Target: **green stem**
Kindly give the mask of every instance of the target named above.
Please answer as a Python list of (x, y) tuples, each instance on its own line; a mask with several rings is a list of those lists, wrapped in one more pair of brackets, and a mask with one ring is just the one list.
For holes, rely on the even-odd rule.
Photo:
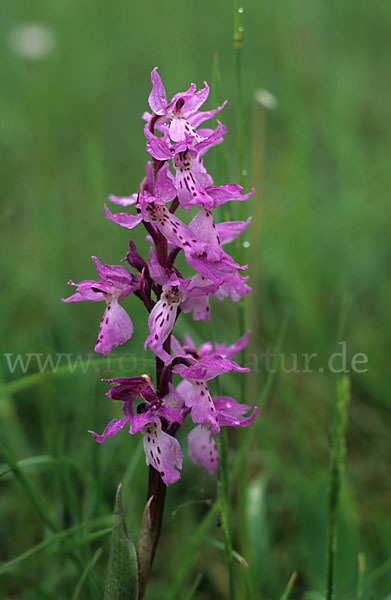
[[(237, 180), (243, 188), (245, 184), (244, 131), (243, 94), (242, 77), (242, 45), (243, 37), (242, 16), (244, 11), (239, 0), (234, 0), (234, 27), (233, 38), (235, 73), (236, 105), (236, 138), (237, 160)], [(246, 495), (248, 474), (246, 458), (244, 456), (239, 474), (238, 497), (239, 535), (239, 552), (248, 559), (248, 542), (246, 508)], [(241, 336), (246, 328), (247, 299), (242, 299), (239, 305), (239, 327)], [(241, 378), (241, 403), (247, 403), (248, 384), (247, 377), (243, 374)], [(246, 573), (241, 571), (243, 593), (247, 598), (251, 598), (249, 579)], [(247, 262), (245, 255), (246, 250), (244, 244), (239, 240), (239, 261), (242, 265)], [(241, 202), (239, 206), (239, 220), (245, 221), (247, 214), (247, 203)], [(248, 431), (239, 431), (239, 447), (243, 445), (248, 435)], [(245, 358), (244, 348), (241, 352), (240, 362), (244, 366)]]
[[(218, 496), (224, 544), (224, 553), (228, 569), (229, 593), (229, 599), (234, 600), (235, 596), (235, 584), (233, 558), (232, 529), (231, 504), (231, 493), (227, 431), (225, 427), (222, 427), (219, 435), (215, 437), (218, 454), (218, 472), (217, 476)], [(210, 323), (211, 336), (214, 348), (216, 347), (215, 337), (214, 333), (213, 320)], [(217, 394), (220, 395), (220, 385), (219, 378), (216, 378), (216, 382)]]
[(350, 382), (348, 377), (341, 377), (337, 382), (336, 387), (334, 411), (332, 429), (332, 438), (329, 468), (328, 509), (328, 521), (327, 540), (326, 563), (326, 600), (331, 600), (334, 596), (334, 576), (335, 558), (337, 543), (337, 517), (344, 462), (345, 452), (345, 444), (347, 421), (348, 408), (350, 399)]
[(222, 530), (224, 542), (224, 553), (228, 568), (229, 588), (229, 600), (234, 600), (235, 596), (235, 584), (232, 545), (231, 528), (230, 486), (228, 450), (228, 441), (226, 428), (223, 427), (216, 439), (216, 443), (218, 451), (218, 458), (219, 462), (218, 473), (218, 499), (220, 510)]
[[(329, 464), (328, 505), (327, 537), (326, 548), (326, 600), (332, 600), (334, 596), (334, 576), (335, 558), (337, 543), (337, 517), (345, 451), (345, 443), (348, 409), (350, 398), (350, 380), (347, 376), (334, 375), (334, 396), (331, 435), (331, 444)], [(345, 335), (347, 320), (352, 300), (351, 296), (346, 294), (343, 300), (339, 317), (336, 338), (336, 345)]]
[[(236, 101), (236, 135), (237, 157), (237, 174), (240, 185), (244, 185), (244, 151), (243, 118), (243, 105), (242, 82), (242, 33), (243, 29), (241, 24), (242, 20), (243, 9), (240, 5), (239, 0), (234, 0), (234, 24), (233, 41), (234, 51), (235, 73)], [(240, 211), (243, 212), (244, 207), (240, 206)]]

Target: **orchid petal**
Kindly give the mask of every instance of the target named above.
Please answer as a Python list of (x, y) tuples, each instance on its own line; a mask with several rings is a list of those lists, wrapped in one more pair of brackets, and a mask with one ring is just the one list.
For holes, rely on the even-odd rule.
[(148, 99), (149, 106), (154, 113), (158, 115), (164, 115), (167, 107), (167, 99), (165, 89), (160, 77), (157, 71), (157, 66), (151, 71), (151, 79), (153, 87)]
[(216, 447), (211, 430), (207, 427), (199, 425), (192, 430), (188, 436), (188, 451), (191, 459), (196, 465), (201, 465), (212, 475), (217, 469), (218, 463), (218, 459)]
[(130, 229), (132, 229), (139, 224), (142, 220), (142, 214), (133, 215), (128, 213), (122, 213), (112, 214), (107, 205), (104, 205), (105, 217), (113, 221), (123, 227)]
[(122, 418), (116, 418), (109, 422), (102, 434), (98, 434), (90, 430), (89, 431), (93, 436), (95, 440), (99, 443), (103, 443), (106, 437), (110, 437), (116, 435), (124, 426), (129, 419), (127, 416)]
[(120, 306), (116, 300), (112, 300), (107, 306), (102, 319), (97, 342), (95, 346), (95, 351), (99, 353), (107, 354), (115, 347), (127, 341), (133, 335), (133, 325), (131, 319), (124, 309)]
[(143, 430), (144, 448), (149, 464), (159, 472), (163, 482), (167, 485), (175, 482), (180, 478), (180, 474), (175, 467), (182, 469), (182, 465), (183, 455), (178, 441), (173, 437), (162, 431), (160, 422), (153, 422), (146, 424)]

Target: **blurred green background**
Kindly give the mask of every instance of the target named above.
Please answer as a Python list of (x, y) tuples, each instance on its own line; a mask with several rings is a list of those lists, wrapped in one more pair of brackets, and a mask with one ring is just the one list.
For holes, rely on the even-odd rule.
[[(303, 598), (306, 591), (324, 589), (327, 471), (333, 383), (326, 364), (338, 341), (346, 341), (348, 363), (357, 352), (368, 357), (366, 373), (351, 372), (352, 400), (347, 438), (347, 462), (340, 509), (336, 598), (356, 598), (358, 552), (365, 553), (368, 578), (363, 598), (391, 598), (390, 572), (384, 562), (390, 557), (390, 409), (387, 376), (390, 292), (387, 264), (389, 257), (389, 98), (388, 94), (390, 2), (298, 0), (271, 2), (247, 0), (244, 4), (243, 80), (246, 150), (246, 187), (258, 186), (250, 206), (254, 219), (248, 258), (254, 291), (247, 310), (259, 372), (251, 375), (249, 403), (255, 404), (267, 377), (264, 352), (273, 351), (287, 308), (290, 322), (281, 352), (299, 355), (299, 372), (286, 373), (279, 368), (248, 457), (248, 513), (250, 577), (255, 598), (279, 598), (293, 570), (299, 573), (291, 598)], [(232, 4), (222, 0), (177, 3), (92, 0), (2, 0), (0, 4), (0, 87), (1, 269), (3, 274), (0, 377), (5, 385), (24, 376), (19, 367), (11, 374), (5, 354), (92, 353), (102, 309), (98, 304), (61, 305), (60, 298), (70, 294), (66, 281), (95, 278), (91, 254), (112, 265), (125, 255), (129, 233), (104, 219), (102, 205), (108, 194), (126, 195), (135, 192), (144, 174), (146, 156), (141, 115), (147, 107), (151, 69), (157, 64), (169, 96), (195, 82), (211, 81), (213, 57), (218, 52), (223, 95), (230, 100), (220, 119), (229, 126), (226, 140), (231, 178), (235, 182), (235, 86), (232, 44)], [(117, 484), (122, 480), (129, 529), (136, 538), (146, 493), (146, 468), (139, 440), (123, 433), (100, 447), (88, 436), (87, 429), (101, 430), (120, 408), (105, 397), (100, 377), (125, 374), (117, 366), (44, 379), (37, 385), (15, 391), (3, 384), (0, 406), (0, 441), (21, 465), (21, 471), (46, 504), (60, 530), (110, 513)], [(227, 597), (223, 553), (208, 542), (221, 536), (218, 520), (214, 521), (186, 570), (184, 566), (191, 550), (190, 537), (216, 495), (216, 482), (185, 458), (182, 480), (169, 489), (165, 523), (147, 598), (186, 598), (196, 581), (195, 599), (204, 600)], [(0, 596), (7, 598), (71, 598), (82, 571), (63, 544), (55, 544), (12, 568), (1, 576)], [(32, 506), (25, 488), (4, 466), (0, 472), (0, 559), (7, 562), (47, 538), (51, 531)], [(49, 27), (55, 47), (47, 56), (35, 59), (18, 53), (18, 26), (37, 22)], [(104, 551), (93, 568), (96, 589), (103, 585), (110, 536), (85, 541), (86, 530), (78, 530), (73, 542), (85, 564), (100, 546)], [(114, 354), (151, 359), (142, 349), (146, 333), (144, 309), (132, 297), (124, 303), (136, 324), (134, 338)], [(240, 335), (236, 307), (213, 303), (216, 338), (231, 343)], [(209, 327), (182, 318), (178, 330), (190, 332), (198, 343), (209, 335)], [(351, 297), (344, 340), (336, 340), (338, 317), (345, 297)], [(263, 87), (276, 97), (278, 106), (270, 111), (254, 101), (254, 93)], [(317, 353), (312, 373), (303, 373), (301, 353)], [(221, 383), (226, 394), (238, 391), (238, 379), (224, 377)], [(152, 370), (152, 365), (127, 362), (129, 375)], [(133, 235), (140, 250), (147, 248), (142, 230)], [(79, 598), (95, 597), (88, 585), (82, 586)], [(213, 174), (217, 158), (211, 151), (207, 164)], [(239, 535), (234, 491), (235, 540)], [(232, 432), (232, 459), (239, 444)], [(26, 373), (39, 370), (33, 358)], [(185, 432), (179, 436), (185, 448)]]

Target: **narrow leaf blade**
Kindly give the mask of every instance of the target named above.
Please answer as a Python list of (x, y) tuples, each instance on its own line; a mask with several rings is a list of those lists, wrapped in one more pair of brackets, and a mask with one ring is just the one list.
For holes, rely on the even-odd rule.
[(123, 510), (121, 492), (122, 484), (120, 484), (117, 490), (114, 509), (114, 520), (107, 577), (104, 596), (104, 600), (137, 600), (139, 596), (138, 585), (138, 570), (136, 550), (135, 546), (127, 533)]

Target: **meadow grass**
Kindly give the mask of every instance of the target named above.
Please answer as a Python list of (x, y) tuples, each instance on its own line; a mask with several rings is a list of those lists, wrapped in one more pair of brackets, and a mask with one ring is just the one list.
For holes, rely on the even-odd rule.
[[(388, 235), (387, 85), (388, 3), (283, 0), (277, 3), (246, 0), (243, 16), (242, 81), (244, 125), (243, 162), (249, 174), (241, 175), (245, 186), (258, 185), (250, 206), (254, 218), (250, 249), (240, 251), (252, 269), (253, 295), (246, 307), (245, 318), (253, 330), (252, 362), (258, 367), (248, 379), (248, 403), (262, 403), (261, 413), (245, 438), (229, 431), (230, 465), (238, 465), (245, 448), (246, 474), (232, 481), (233, 548), (241, 555), (244, 542), (248, 569), (234, 558), (233, 569), (238, 582), (245, 571), (246, 584), (236, 586), (239, 598), (316, 598), (325, 591), (326, 571), (328, 470), (334, 381), (326, 363), (335, 349), (338, 318), (345, 295), (352, 297), (344, 334), (349, 364), (358, 352), (368, 356), (367, 372), (350, 372), (351, 400), (347, 430), (345, 472), (340, 491), (334, 577), (335, 598), (384, 599), (390, 592), (390, 494), (387, 458), (390, 454), (389, 385), (387, 381)], [(102, 598), (115, 492), (120, 480), (129, 531), (136, 540), (145, 503), (147, 471), (138, 439), (121, 434), (100, 447), (87, 435), (87, 429), (100, 430), (119, 410), (106, 396), (102, 377), (149, 371), (144, 361), (153, 358), (140, 350), (146, 336), (145, 315), (133, 297), (126, 304), (137, 326), (131, 342), (118, 350), (112, 364), (96, 362), (85, 372), (38, 376), (36, 359), (31, 360), (25, 380), (20, 369), (11, 374), (4, 354), (92, 353), (100, 317), (97, 305), (61, 305), (60, 298), (70, 294), (65, 281), (95, 277), (91, 254), (113, 265), (125, 255), (128, 233), (105, 220), (101, 206), (109, 193), (126, 195), (138, 189), (146, 157), (141, 118), (150, 87), (149, 72), (157, 64), (170, 93), (187, 87), (190, 81), (211, 80), (213, 57), (218, 52), (219, 95), (230, 100), (221, 118), (228, 127), (227, 141), (230, 178), (236, 181), (235, 72), (232, 44), (232, 5), (224, 2), (166, 4), (152, 0), (148, 5), (119, 0), (113, 5), (102, 0), (55, 2), (47, 0), (2, 0), (0, 7), (0, 97), (1, 263), (4, 283), (1, 298), (0, 442), (4, 449), (0, 471), (0, 598)], [(228, 597), (222, 533), (216, 505), (216, 481), (185, 459), (182, 481), (169, 488), (163, 531), (146, 599), (196, 598), (202, 600)], [(10, 32), (18, 23), (40, 21), (54, 29), (57, 41), (53, 56), (38, 63), (13, 55), (6, 44)], [(216, 302), (212, 304), (216, 340), (231, 342), (240, 336), (241, 321), (236, 308)], [(298, 372), (285, 372), (275, 358), (276, 373), (267, 373), (265, 351), (276, 352), (282, 328), (286, 371), (294, 366), (290, 354), (298, 355)], [(196, 342), (209, 337), (209, 325), (179, 320), (179, 331), (190, 333)], [(270, 111), (253, 102), (255, 90), (265, 88), (276, 96), (279, 107)], [(224, 394), (240, 393), (241, 379), (224, 375), (220, 382)], [(302, 353), (317, 353), (311, 372), (304, 372)], [(134, 236), (138, 246), (146, 248), (141, 231)], [(293, 572), (298, 573), (292, 588), (288, 583)], [(218, 148), (209, 161), (219, 163)], [(140, 353), (135, 362), (126, 353)]]

